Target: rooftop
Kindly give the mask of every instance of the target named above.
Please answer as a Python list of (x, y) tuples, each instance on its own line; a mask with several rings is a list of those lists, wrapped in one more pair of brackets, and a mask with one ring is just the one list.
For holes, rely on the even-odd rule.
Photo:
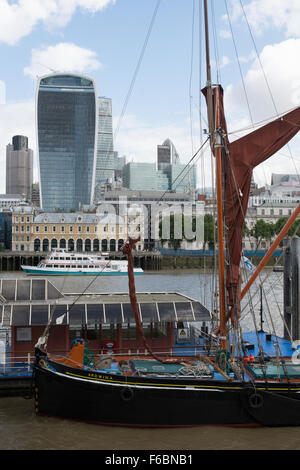
[[(37, 325), (56, 324), (56, 320), (60, 316), (62, 324), (74, 326), (116, 323), (131, 323), (135, 321), (128, 293), (87, 293), (83, 295), (79, 293), (62, 294), (49, 280), (37, 278), (33, 279), (0, 279), (0, 326), (24, 326)], [(211, 315), (208, 309), (198, 301), (176, 292), (141, 292), (136, 294), (140, 316), (142, 322), (174, 322), (181, 321), (198, 322), (211, 320)]]

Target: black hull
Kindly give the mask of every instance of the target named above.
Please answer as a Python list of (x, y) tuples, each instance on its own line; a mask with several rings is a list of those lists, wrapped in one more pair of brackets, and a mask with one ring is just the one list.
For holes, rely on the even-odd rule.
[(254, 425), (277, 426), (300, 426), (300, 383), (286, 385), (273, 383), (266, 389), (265, 384), (256, 384), (256, 390), (250, 383), (218, 381), (203, 379), (155, 377), (151, 378), (111, 375), (71, 368), (55, 363), (55, 370), (51, 367), (54, 363), (48, 362), (46, 367), (38, 365), (35, 368), (35, 401), (37, 414), (42, 414), (97, 423), (113, 425), (153, 427), (174, 427), (208, 425), (225, 425), (250, 426)]

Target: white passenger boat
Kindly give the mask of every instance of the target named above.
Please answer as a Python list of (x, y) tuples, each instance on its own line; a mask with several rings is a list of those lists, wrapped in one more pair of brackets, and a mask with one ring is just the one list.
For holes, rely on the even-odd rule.
[[(68, 252), (61, 249), (57, 249), (50, 254), (36, 266), (21, 265), (22, 270), (27, 274), (48, 275), (127, 275), (128, 264), (127, 260), (108, 260), (108, 253), (78, 253)], [(142, 274), (143, 270), (140, 268), (134, 268), (134, 274)]]

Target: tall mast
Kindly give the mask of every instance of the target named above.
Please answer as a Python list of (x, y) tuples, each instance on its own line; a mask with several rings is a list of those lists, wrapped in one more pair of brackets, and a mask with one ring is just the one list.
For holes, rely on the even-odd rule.
[(209, 36), (208, 15), (207, 0), (204, 0), (205, 37), (206, 41), (206, 58), (207, 80), (207, 105), (209, 129), (211, 146), (213, 152), (216, 159), (216, 182), (217, 204), (218, 231), (218, 253), (219, 275), (219, 305), (220, 325), (219, 329), (220, 333), (220, 346), (223, 350), (227, 349), (226, 326), (225, 295), (225, 270), (224, 243), (223, 200), (223, 187), (222, 157), (222, 147), (221, 120), (219, 104), (219, 86), (215, 87), (215, 104), (216, 108), (214, 111), (213, 92), (211, 74)]

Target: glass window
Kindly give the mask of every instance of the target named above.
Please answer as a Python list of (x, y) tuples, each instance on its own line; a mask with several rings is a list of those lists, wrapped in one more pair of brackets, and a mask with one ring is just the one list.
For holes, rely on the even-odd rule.
[(103, 323), (104, 319), (103, 309), (103, 305), (101, 304), (88, 304), (87, 307), (87, 323), (89, 327), (91, 325)]
[(161, 321), (175, 321), (176, 319), (175, 314), (174, 307), (173, 303), (169, 302), (165, 302), (167, 303), (158, 303), (158, 306), (160, 318)]
[(70, 326), (79, 326), (83, 324), (86, 324), (85, 309), (85, 305), (75, 304), (71, 306), (70, 305), (69, 314), (69, 322)]
[(44, 300), (45, 298), (45, 281), (43, 280), (33, 280), (32, 283), (32, 300)]
[(32, 335), (31, 328), (17, 328), (16, 331), (16, 341), (19, 342), (31, 342), (32, 338)]
[(14, 305), (13, 307), (12, 318), (12, 325), (16, 326), (21, 325), (19, 326), (24, 326), (29, 325), (29, 319), (30, 309), (29, 305), (25, 305), (19, 306)]
[(51, 325), (55, 325), (58, 324), (56, 321), (59, 317), (59, 324), (60, 324), (65, 325), (67, 324), (67, 305), (51, 305), (50, 308), (50, 316), (52, 317), (51, 324)]
[(29, 300), (30, 298), (30, 281), (28, 280), (18, 280), (17, 283), (17, 300)]
[(48, 305), (32, 305), (31, 320), (31, 325), (47, 325), (48, 323)]
[(106, 304), (105, 307), (106, 321), (117, 324), (118, 323), (122, 323), (121, 304)]
[(158, 321), (158, 317), (157, 312), (156, 303), (141, 303), (140, 306), (141, 311), (142, 321), (145, 322), (149, 321), (156, 322)]
[(178, 320), (187, 321), (191, 321), (193, 320), (193, 316), (190, 302), (176, 302), (175, 305), (178, 318)]

